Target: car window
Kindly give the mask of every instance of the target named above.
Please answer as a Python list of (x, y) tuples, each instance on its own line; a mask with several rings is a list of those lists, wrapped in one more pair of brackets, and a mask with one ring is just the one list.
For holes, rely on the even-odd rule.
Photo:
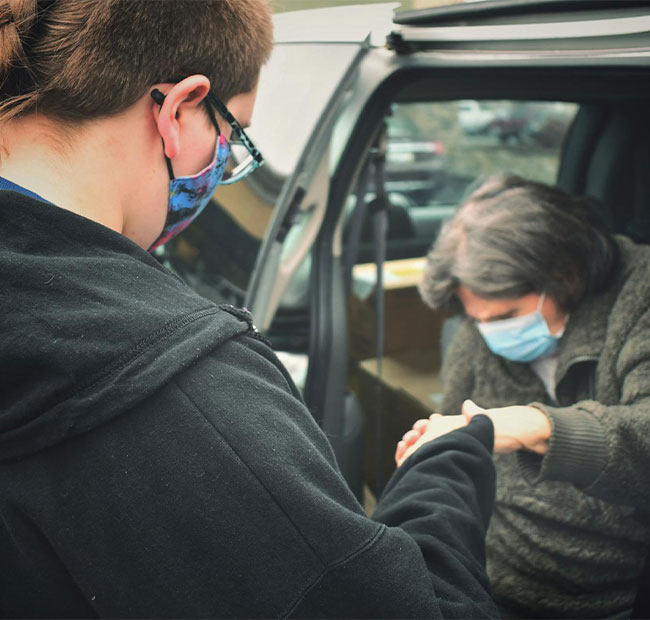
[[(546, 183), (554, 183), (557, 176), (564, 137), (578, 109), (577, 104), (561, 102), (495, 100), (461, 100), (444, 102), (395, 103), (387, 119), (387, 142), (385, 182), (390, 201), (388, 241), (388, 259), (400, 259), (423, 256), (436, 237), (444, 221), (451, 217), (456, 207), (476, 180), (497, 172), (513, 173)], [(364, 227), (357, 263), (371, 261), (373, 254), (372, 226), (368, 225)], [(348, 208), (354, 208), (355, 196), (350, 196)], [(370, 185), (367, 200), (374, 196), (374, 188)]]
[[(434, 204), (443, 205), (457, 202), (468, 185), (477, 178), (499, 171), (509, 172), (546, 183), (554, 183), (557, 175), (561, 150), (565, 134), (577, 110), (577, 105), (573, 103), (495, 100), (486, 101), (465, 100), (448, 102), (395, 104), (388, 120), (388, 160), (391, 164), (388, 171), (388, 179), (392, 189), (403, 192), (417, 204), (422, 206)], [(391, 151), (400, 153), (399, 158), (391, 157)], [(410, 134), (403, 131), (407, 127), (411, 128)]]

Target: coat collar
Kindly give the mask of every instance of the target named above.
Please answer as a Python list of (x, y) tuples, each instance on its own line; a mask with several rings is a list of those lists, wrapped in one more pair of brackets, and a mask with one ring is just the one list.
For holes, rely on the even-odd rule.
[(556, 375), (558, 383), (573, 364), (582, 361), (598, 361), (602, 352), (607, 334), (610, 315), (623, 286), (633, 268), (636, 261), (637, 248), (633, 242), (626, 237), (616, 236), (620, 252), (620, 262), (617, 274), (609, 287), (602, 292), (584, 299), (570, 316), (558, 350), (558, 365)]

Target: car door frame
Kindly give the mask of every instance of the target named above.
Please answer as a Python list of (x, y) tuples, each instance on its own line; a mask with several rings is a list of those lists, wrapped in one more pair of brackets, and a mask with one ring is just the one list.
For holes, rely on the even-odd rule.
[(334, 90), (301, 153), (295, 169), (284, 184), (275, 206), (273, 215), (260, 249), (246, 294), (245, 304), (255, 318), (260, 329), (267, 330), (278, 307), (282, 294), (301, 262), (295, 255), (283, 259), (283, 246), (287, 236), (301, 214), (312, 217), (317, 228), (309, 230), (309, 238), (302, 243), (298, 251), (301, 258), (311, 249), (327, 206), (327, 197), (311, 185), (315, 183), (322, 187), (323, 169), (326, 165), (332, 130), (343, 101), (357, 73), (358, 67), (370, 48), (370, 37), (357, 44), (359, 48), (346, 70), (342, 79)]

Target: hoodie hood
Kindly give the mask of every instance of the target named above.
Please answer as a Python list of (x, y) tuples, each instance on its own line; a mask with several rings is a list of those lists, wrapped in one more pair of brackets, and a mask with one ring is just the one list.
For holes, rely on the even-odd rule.
[(91, 429), (133, 408), (176, 375), (226, 340), (251, 329), (245, 316), (228, 313), (195, 293), (145, 251), (124, 236), (90, 220), (22, 194), (2, 190), (0, 200), (0, 461), (14, 459), (43, 449)]

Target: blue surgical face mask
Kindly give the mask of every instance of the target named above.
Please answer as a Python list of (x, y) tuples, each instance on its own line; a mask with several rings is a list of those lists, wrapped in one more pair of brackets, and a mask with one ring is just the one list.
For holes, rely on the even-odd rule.
[(221, 134), (217, 140), (215, 157), (212, 163), (195, 175), (175, 177), (170, 169), (169, 194), (167, 216), (162, 232), (149, 249), (150, 253), (181, 232), (202, 212), (222, 179), (230, 151), (229, 142)]
[(545, 296), (542, 294), (536, 311), (525, 315), (487, 323), (476, 323), (478, 328), (488, 347), (493, 353), (511, 361), (520, 362), (530, 362), (542, 357), (551, 355), (556, 352), (561, 336), (552, 335), (542, 314), (541, 309)]

